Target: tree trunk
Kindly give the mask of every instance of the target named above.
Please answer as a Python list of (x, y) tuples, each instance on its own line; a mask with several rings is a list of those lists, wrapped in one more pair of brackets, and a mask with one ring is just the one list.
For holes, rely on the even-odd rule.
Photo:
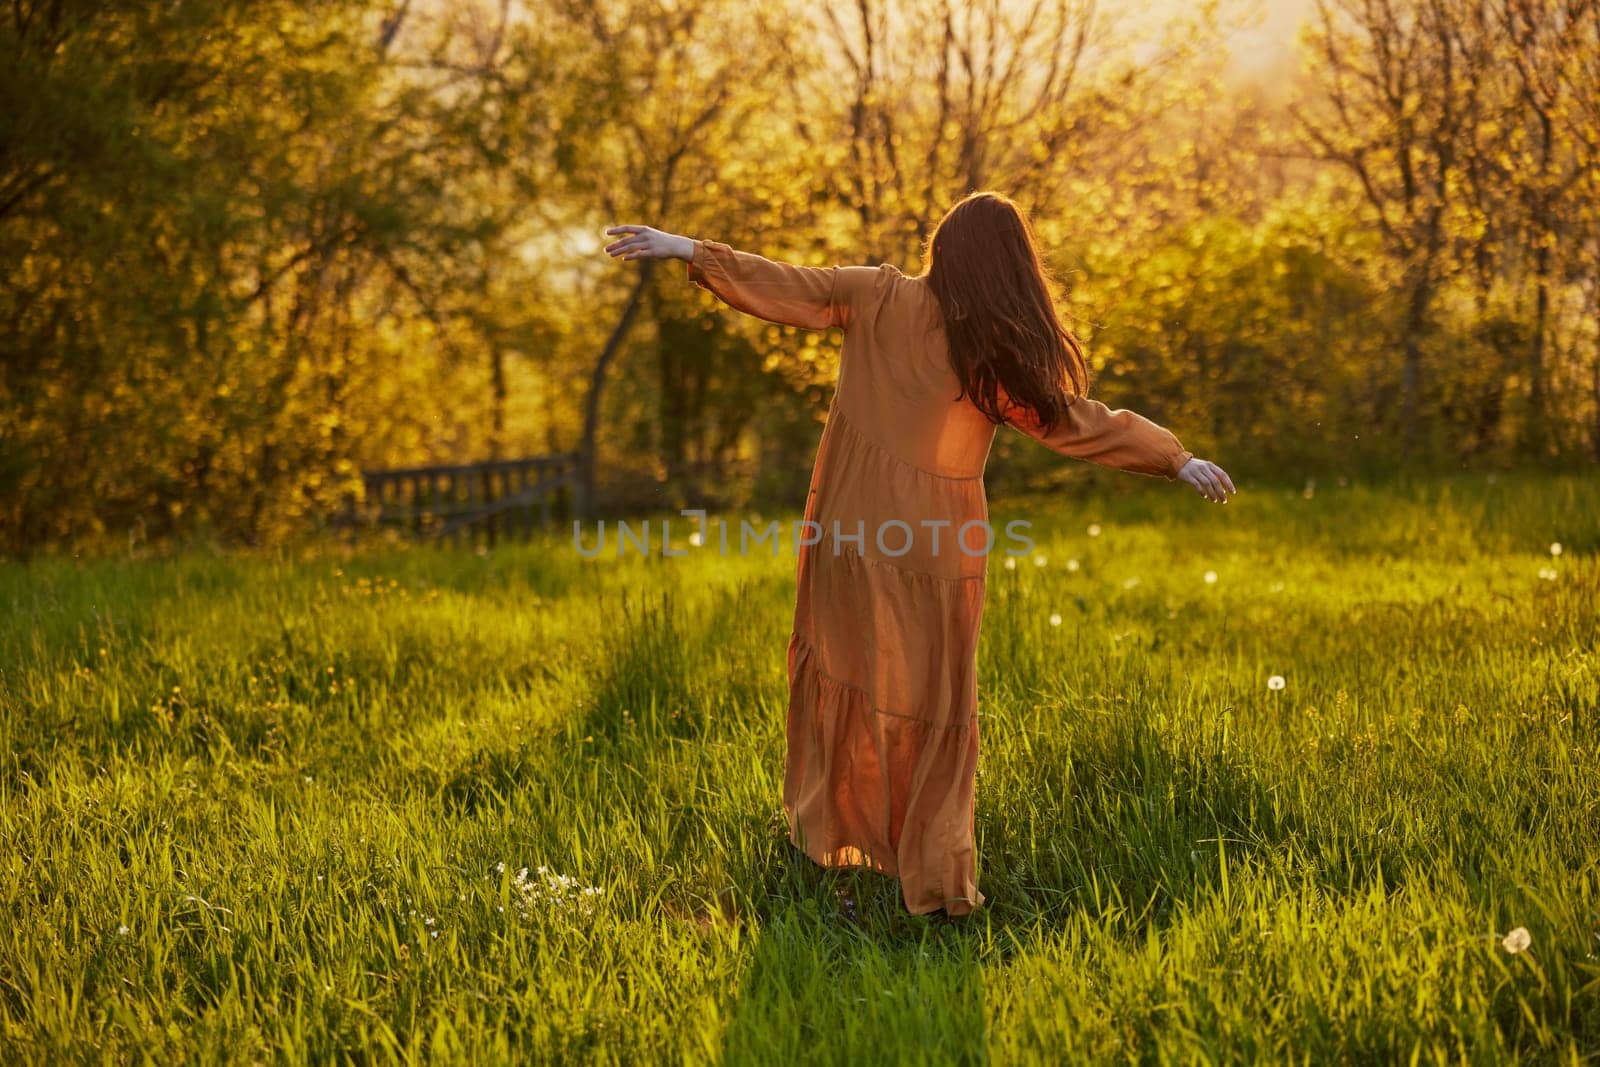
[(1529, 453), (1536, 458), (1543, 458), (1547, 436), (1547, 407), (1545, 373), (1545, 350), (1549, 305), (1550, 251), (1542, 241), (1535, 255), (1535, 314), (1530, 355), (1530, 410), (1525, 441)]
[(661, 301), (652, 294), (651, 307), (657, 326), (657, 371), (658, 375), (657, 406), (660, 457), (667, 485), (677, 488), (684, 472), (685, 461), (686, 419), (684, 397), (686, 371), (679, 347), (682, 342), (681, 332), (674, 323), (664, 322)]
[(504, 445), (505, 423), (507, 397), (504, 352), (497, 340), (490, 343), (490, 355), (492, 386), (491, 427), (489, 446), (490, 459), (501, 459)]
[(641, 264), (640, 272), (617, 323), (607, 340), (592, 370), (585, 405), (584, 421), (579, 453), (579, 485), (581, 496), (578, 509), (581, 513), (592, 513), (595, 499), (597, 434), (603, 393), (609, 369), (619, 352), (636, 316), (654, 272), (655, 259), (644, 259)]
[[(1596, 461), (1600, 463), (1600, 331), (1597, 331), (1592, 372), (1592, 389), (1595, 406), (1592, 447)], [(1593, 301), (1596, 321), (1600, 323), (1600, 277), (1597, 277), (1593, 292), (1594, 296)]]
[(1415, 447), (1421, 384), (1421, 341), (1433, 293), (1430, 281), (1425, 276), (1412, 284), (1403, 331), (1402, 397), (1400, 459), (1404, 462), (1412, 458)]

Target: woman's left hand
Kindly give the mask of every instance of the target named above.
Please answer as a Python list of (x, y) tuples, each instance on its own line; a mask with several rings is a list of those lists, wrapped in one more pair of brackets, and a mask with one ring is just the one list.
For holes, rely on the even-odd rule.
[(626, 260), (643, 259), (670, 259), (674, 258), (691, 261), (694, 250), (694, 242), (691, 238), (672, 234), (644, 225), (629, 224), (609, 227), (604, 231), (607, 235), (624, 234), (625, 236), (605, 246), (604, 251), (613, 257)]
[(1238, 492), (1230, 478), (1222, 468), (1211, 462), (1195, 457), (1187, 461), (1177, 475), (1178, 479), (1192, 486), (1205, 497), (1213, 502), (1226, 503), (1229, 494)]

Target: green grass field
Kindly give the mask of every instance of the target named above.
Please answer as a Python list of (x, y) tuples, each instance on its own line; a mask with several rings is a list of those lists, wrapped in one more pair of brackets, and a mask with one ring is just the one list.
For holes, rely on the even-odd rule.
[(994, 519), (1029, 518), (1046, 565), (992, 563), (981, 660), (980, 883), (989, 905), (962, 921), (904, 915), (896, 882), (870, 872), (823, 872), (787, 844), (779, 804), (793, 556), (579, 559), (568, 534), (493, 551), (324, 547), (295, 556), (208, 555), (0, 565), (0, 896), (0, 1061), (840, 1062), (1589, 1062), (1600, 1055), (1600, 485), (1595, 478), (1503, 474), (1374, 486), (1249, 487), (1220, 507), (1184, 488), (1124, 475), (1057, 498), (996, 502)]

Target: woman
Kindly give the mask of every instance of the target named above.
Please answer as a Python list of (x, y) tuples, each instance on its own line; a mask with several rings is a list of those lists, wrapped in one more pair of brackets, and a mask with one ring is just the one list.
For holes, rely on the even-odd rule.
[(993, 544), (982, 477), (997, 425), (1010, 424), (1063, 455), (1191, 485), (1210, 501), (1225, 502), (1234, 485), (1223, 470), (1185, 450), (1173, 433), (1129, 410), (1113, 410), (1084, 396), (1087, 374), (1079, 344), (1058, 319), (1029, 223), (1008, 197), (982, 191), (965, 197), (946, 214), (931, 237), (923, 275), (907, 276), (891, 265), (818, 268), (775, 262), (712, 240), (693, 239), (638, 225), (610, 226), (606, 253), (624, 259), (687, 260), (689, 278), (731, 306), (774, 323), (844, 331), (839, 378), (811, 478), (798, 564), (796, 606), (788, 656), (789, 701), (783, 802), (793, 843), (824, 867), (865, 866), (899, 878), (909, 912), (965, 915), (986, 900), (977, 887), (973, 805), (978, 749), (976, 658), (988, 550)]

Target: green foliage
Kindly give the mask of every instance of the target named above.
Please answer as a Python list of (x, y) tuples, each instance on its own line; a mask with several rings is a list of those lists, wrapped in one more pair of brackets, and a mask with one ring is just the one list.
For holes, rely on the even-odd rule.
[[(20, 59), (6, 87), (9, 123), (0, 208), (0, 255), (21, 266), (0, 284), (6, 358), (0, 384), (0, 451), (7, 455), (0, 534), (12, 550), (54, 540), (209, 529), (230, 540), (275, 540), (338, 505), (358, 465), (451, 446), (433, 397), (474, 397), (450, 424), (469, 425), (488, 410), (488, 361), (462, 358), (469, 339), (507, 347), (538, 343), (540, 318), (501, 290), (516, 284), (476, 269), (506, 229), (506, 198), (485, 196), (471, 181), (494, 149), (488, 102), (448, 107), (437, 74), (450, 56), (433, 54), (424, 73), (390, 60), (371, 4), (211, 3), (169, 5), (18, 5), (0, 20), (0, 44)], [(485, 299), (463, 309), (451, 294), (476, 289)]]
[[(1139, 493), (1011, 501), (995, 517), (1030, 519), (1044, 566), (992, 564), (980, 661), (982, 738), (977, 817), (985, 907), (960, 922), (904, 915), (895, 882), (870, 872), (824, 872), (787, 845), (779, 806), (791, 557), (579, 558), (566, 536), (480, 555), (424, 549), (0, 564), (0, 752), (0, 1059), (705, 1062), (901, 1062), (1258, 1061), (1577, 1062), (1600, 1042), (1599, 660), (1595, 481), (1534, 474), (1244, 490), (1222, 508), (1154, 484)], [(1502, 939), (1521, 926), (1532, 943), (1511, 954)]]
[[(1176, 13), (1153, 39), (1082, 4), (1019, 22), (902, 0), (877, 0), (825, 18), (787, 0), (528, 5), (198, 0), (159, 5), (20, 0), (0, 19), (0, 369), (0, 552), (202, 538), (250, 544), (292, 541), (357, 492), (359, 469), (571, 450), (579, 445), (587, 397), (598, 388), (602, 502), (617, 510), (670, 502), (798, 504), (836, 374), (840, 339), (750, 321), (690, 287), (678, 262), (654, 274), (609, 374), (594, 372), (637, 276), (598, 252), (603, 226), (637, 220), (807, 264), (892, 262), (909, 272), (941, 211), (969, 188), (998, 187), (1028, 207), (1086, 334), (1102, 400), (1156, 417), (1200, 453), (1242, 473), (1340, 471), (1584, 462), (1600, 457), (1600, 221), (1599, 15), (1593, 5), (1341, 4), (1305, 44), (1306, 72), (1286, 86), (1236, 85), (1219, 67), (1227, 31), (1210, 5)], [(1047, 481), (1059, 463), (1004, 436), (996, 451), (996, 487)], [(1386, 97), (1367, 74), (1383, 63), (1410, 91)], [(1017, 55), (1017, 64), (952, 63), (951, 55)], [(1389, 48), (1398, 33), (1422, 58)]]

